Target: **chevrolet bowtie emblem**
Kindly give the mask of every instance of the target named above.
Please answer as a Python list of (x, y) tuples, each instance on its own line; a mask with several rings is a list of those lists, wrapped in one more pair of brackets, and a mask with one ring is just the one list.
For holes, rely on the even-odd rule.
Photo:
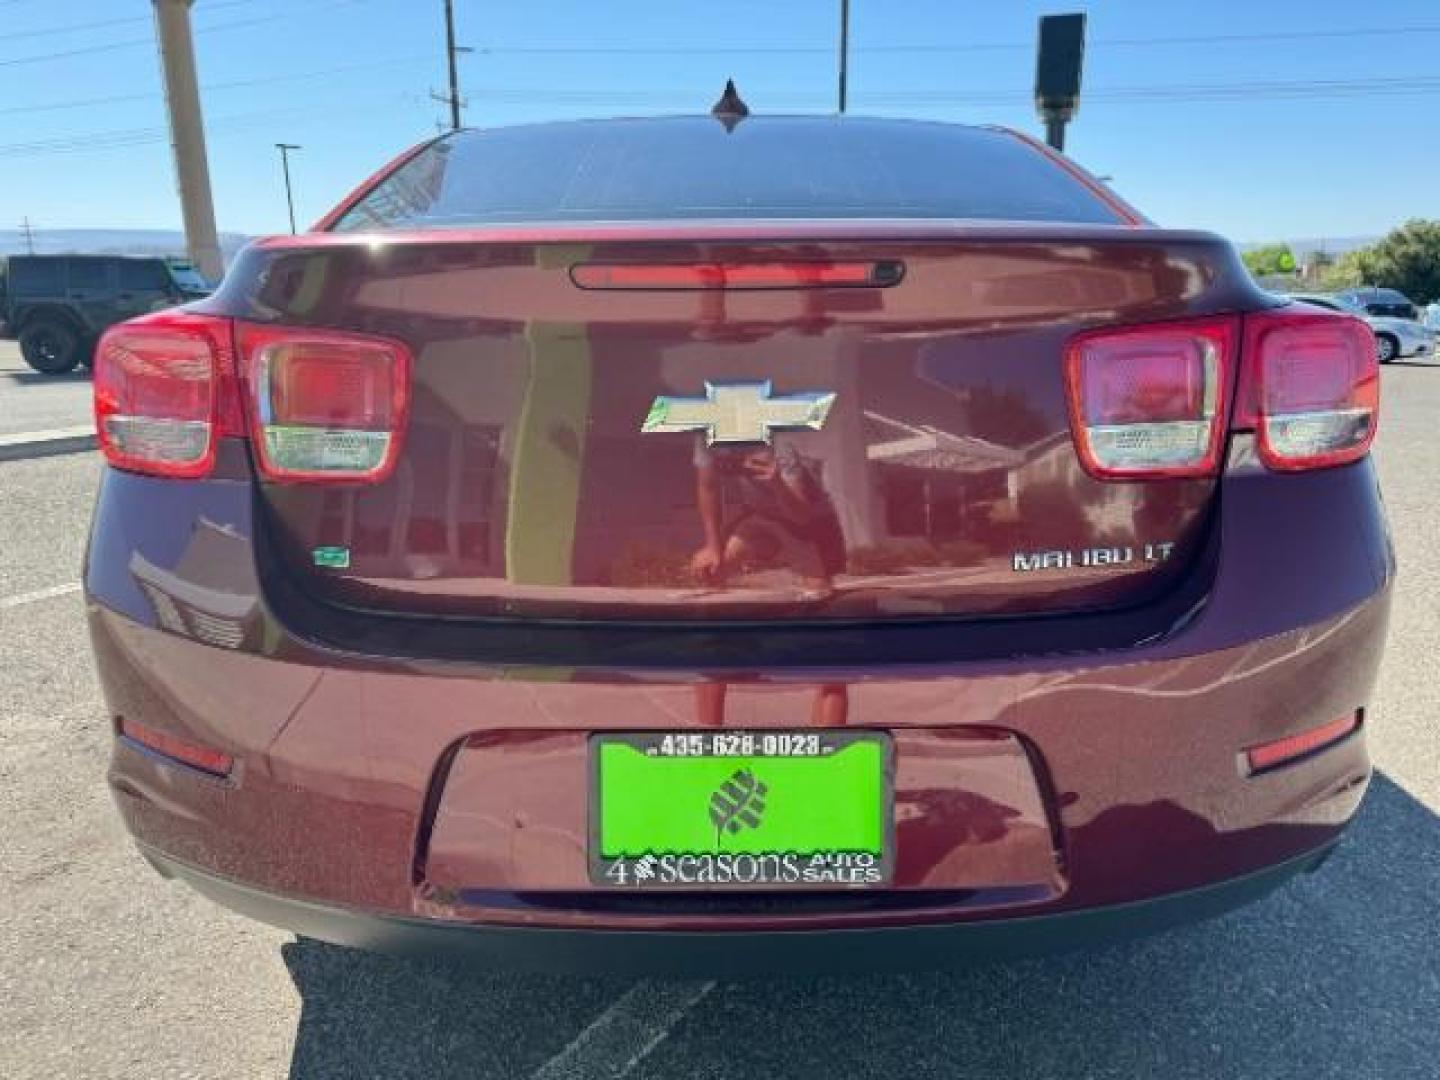
[(705, 397), (656, 397), (642, 425), (641, 432), (705, 432), (708, 444), (770, 443), (772, 432), (779, 430), (821, 430), (836, 397), (835, 392), (809, 392), (772, 396), (772, 383), (767, 381), (751, 383), (705, 383)]

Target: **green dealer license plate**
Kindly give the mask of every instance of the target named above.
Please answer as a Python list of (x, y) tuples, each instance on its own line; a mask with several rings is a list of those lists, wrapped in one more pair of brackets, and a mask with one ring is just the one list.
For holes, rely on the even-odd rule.
[(812, 888), (869, 887), (889, 884), (892, 868), (891, 741), (887, 733), (809, 730), (607, 734), (591, 736), (590, 876), (593, 884), (621, 888)]

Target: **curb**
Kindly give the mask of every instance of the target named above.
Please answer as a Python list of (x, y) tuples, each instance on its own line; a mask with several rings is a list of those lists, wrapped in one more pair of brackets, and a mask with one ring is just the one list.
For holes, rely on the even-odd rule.
[(89, 451), (97, 447), (97, 437), (93, 427), (88, 425), (42, 431), (0, 435), (0, 461), (18, 460)]

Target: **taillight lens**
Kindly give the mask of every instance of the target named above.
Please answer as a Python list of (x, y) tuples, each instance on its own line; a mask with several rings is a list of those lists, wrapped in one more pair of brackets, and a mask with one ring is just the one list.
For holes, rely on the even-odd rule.
[(1218, 467), (1225, 431), (1227, 391), (1234, 362), (1238, 334), (1236, 319), (1226, 317), (1089, 331), (1070, 340), (1066, 352), (1067, 389), (1073, 433), (1082, 463), (1091, 474), (1111, 480), (1214, 475)]
[(1366, 454), (1375, 436), (1379, 399), (1379, 372), (1373, 333), (1360, 319), (1326, 312), (1282, 309), (1245, 317), (1245, 380), (1235, 426), (1255, 429), (1260, 458), (1271, 469), (1290, 471), (1320, 468), (1353, 462)]
[(94, 367), (94, 406), (99, 445), (108, 462), (121, 469), (171, 477), (196, 477), (208, 474), (214, 463), (217, 436), (241, 434), (228, 320), (181, 312), (165, 312), (122, 323), (105, 332), (96, 347)]
[(380, 481), (390, 474), (398, 458), (408, 413), (411, 359), (407, 347), (393, 340), (339, 332), (239, 324), (237, 334), (251, 406), (252, 438), (260, 468), (268, 478), (286, 480)]
[[(127, 470), (178, 478), (202, 478), (213, 470), (219, 436), (246, 436), (245, 411), (260, 470), (270, 479), (379, 482), (394, 470), (408, 416), (411, 357), (405, 345), (389, 339), (333, 331), (237, 324), (228, 319), (179, 311), (159, 313), (117, 325), (103, 335), (95, 352), (94, 405), (100, 446), (110, 464)], [(241, 405), (242, 377), (247, 404)]]

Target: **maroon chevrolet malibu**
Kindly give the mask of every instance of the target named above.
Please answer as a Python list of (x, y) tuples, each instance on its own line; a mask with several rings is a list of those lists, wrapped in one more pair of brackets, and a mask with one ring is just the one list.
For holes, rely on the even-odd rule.
[(1170, 926), (1247, 903), (1330, 855), (1367, 787), (1366, 712), (1385, 635), (1394, 561), (1369, 449), (1377, 425), (1378, 381), (1373, 338), (1363, 322), (1260, 292), (1227, 242), (1209, 233), (1161, 229), (1065, 158), (1007, 129), (877, 119), (698, 115), (463, 130), (417, 147), (374, 176), (308, 233), (253, 242), (211, 298), (114, 327), (97, 346), (94, 401), (105, 466), (84, 573), (90, 631), (114, 733), (109, 785), (144, 859), (225, 906), (325, 941), (528, 968), (712, 973), (949, 965), (976, 954), (1044, 950)]

